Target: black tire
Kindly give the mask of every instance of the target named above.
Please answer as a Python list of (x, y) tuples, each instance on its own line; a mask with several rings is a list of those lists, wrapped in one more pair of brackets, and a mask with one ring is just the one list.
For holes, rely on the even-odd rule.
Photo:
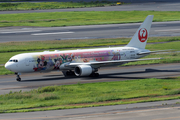
[(19, 82), (21, 81), (21, 78), (19, 78), (15, 79)]
[(93, 73), (89, 76), (92, 77), (99, 77), (99, 73)]
[(99, 77), (99, 73), (95, 73), (95, 77)]

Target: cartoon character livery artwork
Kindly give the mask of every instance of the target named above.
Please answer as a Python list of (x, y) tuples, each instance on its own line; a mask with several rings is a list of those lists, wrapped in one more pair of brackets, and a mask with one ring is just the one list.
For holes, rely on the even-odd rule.
[(84, 52), (78, 52), (71, 54), (73, 53), (65, 53), (61, 54), (57, 53), (53, 54), (43, 54), (39, 56), (34, 56), (34, 59), (37, 58), (36, 63), (34, 66), (33, 70), (36, 71), (45, 71), (50, 70), (48, 71), (55, 70), (61, 70), (60, 67), (62, 64), (67, 63), (78, 63), (76, 62), (83, 63), (91, 62), (102, 61), (107, 61), (116, 60), (120, 60), (120, 50), (116, 49), (114, 50), (95, 51), (89, 52), (90, 51)]
[(149, 15), (142, 24), (136, 32), (130, 42), (124, 47), (103, 48), (95, 49), (70, 50), (68, 51), (60, 51), (56, 50), (52, 52), (47, 51), (43, 52), (29, 53), (19, 54), (12, 57), (5, 65), (6, 68), (11, 71), (15, 72), (17, 76), (17, 81), (21, 81), (20, 74), (23, 73), (40, 72), (44, 72), (56, 70), (61, 71), (63, 72), (64, 76), (74, 75), (79, 76), (99, 76), (98, 72), (97, 74), (99, 68), (104, 66), (117, 65), (121, 65), (129, 62), (147, 60), (151, 60), (160, 59), (158, 58), (139, 59), (153, 52), (153, 53), (158, 51), (150, 51), (145, 49), (145, 48), (149, 34), (150, 29), (153, 18), (153, 15)]

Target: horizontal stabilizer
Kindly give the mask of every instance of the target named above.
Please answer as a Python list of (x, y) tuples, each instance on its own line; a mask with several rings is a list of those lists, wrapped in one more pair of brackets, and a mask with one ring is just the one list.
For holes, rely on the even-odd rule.
[(172, 51), (172, 49), (168, 49), (170, 50), (164, 50), (152, 51), (145, 52), (137, 53), (137, 55), (141, 55), (153, 53), (164, 52), (168, 51)]

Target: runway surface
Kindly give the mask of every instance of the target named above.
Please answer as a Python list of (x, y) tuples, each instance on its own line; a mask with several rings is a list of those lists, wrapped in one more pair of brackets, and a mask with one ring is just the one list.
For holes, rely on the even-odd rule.
[[(69, 119), (78, 120), (95, 120), (93, 119), (100, 120), (125, 120), (123, 119), (130, 120), (162, 120), (166, 119), (171, 120), (176, 120), (180, 119), (180, 104), (177, 104), (180, 100), (173, 100), (169, 101), (153, 102), (133, 104), (121, 105), (110, 106), (98, 107), (78, 109), (61, 110), (49, 111), (40, 112), (20, 113), (0, 114), (0, 120), (22, 120), (26, 119), (37, 120), (65, 120)], [(99, 73), (101, 74), (99, 78), (94, 78), (84, 77), (80, 78), (76, 77), (64, 78), (60, 72), (56, 72), (37, 74), (39, 73), (31, 74), (26, 74), (21, 76), (23, 80), (22, 82), (17, 82), (14, 75), (8, 75), (0, 76), (0, 94), (8, 93), (11, 91), (18, 91), (20, 90), (25, 91), (29, 90), (43, 86), (52, 85), (77, 84), (78, 82), (83, 83), (100, 82), (111, 81), (132, 80), (136, 79), (153, 78), (165, 78), (179, 76), (180, 72), (180, 63), (176, 63), (174, 64), (166, 64), (144, 65), (140, 66), (118, 67), (113, 67), (100, 69)]]
[(101, 82), (112, 81), (131, 80), (136, 79), (155, 78), (165, 78), (175, 76), (179, 76), (180, 74), (180, 63), (175, 63), (177, 64), (165, 64), (145, 65), (139, 66), (119, 67), (111, 67), (103, 68), (99, 69), (100, 76), (98, 78), (86, 77), (71, 77), (65, 78), (62, 74), (61, 72), (42, 73), (38, 73), (28, 74), (21, 75), (22, 81), (20, 82), (15, 81), (16, 77), (15, 75), (6, 75), (0, 76), (0, 94), (3, 94), (8, 93), (11, 91), (18, 91), (23, 90), (21, 91), (29, 90), (40, 87), (45, 86), (54, 85), (77, 84), (78, 82), (83, 83)]
[(76, 8), (64, 9), (60, 9), (44, 10), (31, 10), (25, 11), (27, 10), (23, 11), (1, 11), (0, 14), (6, 14), (23, 13), (30, 13), (37, 12), (35, 13), (48, 12), (60, 12), (77, 11), (127, 11), (140, 10), (144, 10), (142, 11), (146, 10), (161, 11), (180, 11), (179, 6), (180, 6), (180, 2), (179, 1), (175, 2), (171, 1), (173, 2), (156, 2), (140, 3), (126, 4), (117, 6), (101, 7), (84, 8)]
[(179, 120), (180, 118), (180, 105), (175, 103), (179, 102), (179, 100), (178, 100), (173, 100), (169, 101), (152, 102), (142, 103), (132, 104), (120, 105), (110, 106), (94, 107), (90, 108), (72, 109), (63, 110), (43, 111), (39, 112), (19, 113), (14, 113), (0, 114), (0, 120), (50, 120)]
[[(9, 27), (1, 28), (0, 31), (0, 42), (21, 41), (25, 41), (46, 40), (57, 40), (78, 39), (83, 39), (104, 38), (111, 38), (128, 37), (132, 37), (135, 33), (136, 31), (142, 23), (133, 23), (129, 24), (119, 24), (103, 25), (99, 25), (79, 26), (59, 27), (47, 27), (42, 28), (34, 27)], [(150, 37), (157, 36), (180, 36), (180, 21), (175, 21), (171, 22), (153, 22), (152, 25), (150, 33)]]

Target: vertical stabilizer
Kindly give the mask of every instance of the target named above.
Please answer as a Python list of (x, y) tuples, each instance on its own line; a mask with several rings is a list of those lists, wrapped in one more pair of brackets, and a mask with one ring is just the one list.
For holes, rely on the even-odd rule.
[(146, 45), (148, 38), (152, 22), (153, 18), (153, 15), (148, 15), (142, 24), (136, 32), (129, 43), (127, 43), (129, 44), (125, 46), (128, 47), (133, 47), (140, 48), (144, 49)]

